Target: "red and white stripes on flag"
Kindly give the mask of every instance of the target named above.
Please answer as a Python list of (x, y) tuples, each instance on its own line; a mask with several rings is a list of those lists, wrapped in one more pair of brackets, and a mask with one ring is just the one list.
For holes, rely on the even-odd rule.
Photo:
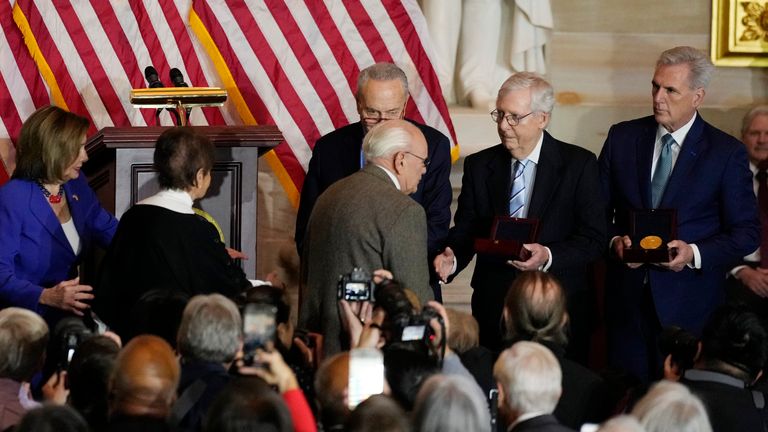
[[(429, 55), (430, 49), (425, 21), (415, 0), (313, 1), (283, 0), (109, 0), (16, 0), (12, 23), (8, 23), (0, 8), (4, 34), (11, 51), (25, 53), (19, 48), (20, 38), (9, 38), (9, 33), (20, 31), (36, 67), (33, 75), (45, 79), (53, 103), (91, 119), (93, 132), (107, 126), (142, 126), (155, 124), (154, 110), (137, 110), (128, 103), (129, 89), (145, 87), (144, 68), (153, 64), (164, 84), (169, 85), (168, 72), (173, 67), (180, 68), (189, 85), (224, 87), (230, 98), (223, 109), (192, 110), (191, 125), (247, 124), (277, 124), (286, 140), (266, 157), (295, 206), (316, 138), (358, 119), (354, 96), (355, 81), (359, 70), (376, 62), (389, 61), (400, 65), (409, 76), (411, 97), (405, 115), (430, 125), (455, 138), (453, 129)], [(36, 107), (49, 102), (24, 95), (22, 101), (13, 100), (18, 125)], [(3, 69), (7, 55), (0, 56), (0, 79), (12, 76)], [(36, 88), (34, 78), (25, 76), (21, 84)], [(0, 125), (14, 120), (0, 111)], [(173, 124), (169, 115), (163, 114), (161, 124)], [(6, 93), (15, 94), (18, 81)], [(1, 7), (10, 10), (8, 0)]]
[(13, 7), (12, 0), (0, 0), (0, 184), (6, 182), (15, 165), (15, 151), (14, 144), (24, 120), (37, 108), (49, 103), (48, 91), (34, 63), (22, 41), (22, 34), (13, 21)]
[(283, 169), (276, 171), (294, 204), (298, 202), (298, 195), (311, 155), (311, 149), (317, 138), (339, 127), (358, 120), (354, 95), (357, 74), (360, 70), (377, 62), (394, 62), (404, 69), (409, 78), (411, 97), (406, 110), (406, 116), (438, 128), (450, 137), (455, 137), (447, 108), (440, 92), (440, 86), (428, 55), (428, 35), (425, 21), (415, 0), (317, 1), (310, 2), (275, 0), (248, 2), (193, 0), (191, 26), (213, 58), (220, 75), (230, 77), (233, 88), (227, 89), (245, 122), (274, 123), (282, 130), (287, 142), (274, 149)]

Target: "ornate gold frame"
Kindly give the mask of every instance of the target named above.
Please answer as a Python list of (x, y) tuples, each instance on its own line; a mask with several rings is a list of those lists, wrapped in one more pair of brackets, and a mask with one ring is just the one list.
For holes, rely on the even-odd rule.
[(761, 67), (768, 66), (768, 0), (712, 0), (711, 56), (714, 63), (719, 66), (748, 67), (752, 66)]

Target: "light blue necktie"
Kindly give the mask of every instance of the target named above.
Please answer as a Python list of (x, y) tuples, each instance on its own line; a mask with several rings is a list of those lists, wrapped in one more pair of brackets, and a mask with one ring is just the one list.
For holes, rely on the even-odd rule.
[(510, 194), (509, 207), (509, 214), (513, 217), (523, 217), (523, 212), (525, 204), (525, 182), (523, 174), (527, 161), (522, 161), (516, 160), (513, 173), (514, 177)]
[(672, 145), (676, 142), (671, 134), (665, 134), (662, 138), (662, 146), (659, 158), (658, 159), (652, 180), (652, 200), (653, 208), (657, 208), (659, 205), (672, 170)]

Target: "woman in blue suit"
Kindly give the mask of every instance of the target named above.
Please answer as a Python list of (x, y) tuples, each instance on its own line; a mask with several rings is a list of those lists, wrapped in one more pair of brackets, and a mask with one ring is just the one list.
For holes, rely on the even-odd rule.
[(87, 157), (85, 143), (89, 123), (86, 119), (54, 106), (47, 106), (33, 113), (22, 126), (18, 143), (17, 164), (11, 180), (0, 189), (0, 308), (11, 306), (23, 307), (37, 312), (51, 320), (51, 314), (58, 315), (63, 311), (80, 315), (89, 307), (88, 301), (93, 299), (91, 286), (79, 284), (78, 267), (81, 252), (93, 244), (107, 247), (116, 229), (117, 220), (101, 206), (80, 170)]

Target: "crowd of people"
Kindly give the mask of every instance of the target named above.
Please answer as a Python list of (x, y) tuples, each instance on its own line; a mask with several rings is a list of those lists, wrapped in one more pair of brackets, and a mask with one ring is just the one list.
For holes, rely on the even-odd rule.
[[(356, 90), (360, 120), (318, 140), (301, 197), (295, 237), (301, 258), (299, 309), (293, 308), (283, 285), (247, 280), (235, 251), (228, 248), (213, 223), (194, 212), (195, 201), (207, 195), (215, 160), (212, 143), (191, 127), (166, 128), (156, 141), (154, 161), (160, 192), (135, 204), (118, 220), (101, 206), (82, 173), (88, 121), (53, 105), (34, 112), (22, 127), (14, 177), (0, 188), (0, 431), (479, 431), (768, 431), (766, 396), (768, 264), (768, 164), (768, 107), (756, 107), (743, 118), (742, 143), (706, 122), (699, 113), (714, 67), (706, 54), (691, 47), (675, 47), (660, 54), (652, 80), (653, 115), (612, 125), (599, 156), (547, 133), (555, 101), (553, 88), (541, 75), (514, 73), (499, 89), (492, 115), (501, 143), (467, 157), (453, 225), (451, 229), (448, 139), (435, 129), (403, 118), (409, 89), (406, 75), (395, 64), (379, 63), (361, 71)], [(441, 284), (448, 283), (475, 258), (471, 315), (442, 305)], [(604, 285), (606, 366), (594, 360), (595, 283)], [(105, 249), (96, 280), (80, 282), (80, 264), (96, 246)]]

